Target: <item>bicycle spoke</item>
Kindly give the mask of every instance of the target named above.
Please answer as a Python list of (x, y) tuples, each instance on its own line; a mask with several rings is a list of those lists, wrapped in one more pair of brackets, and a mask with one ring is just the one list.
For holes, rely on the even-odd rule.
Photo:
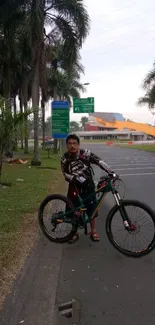
[(114, 214), (113, 218), (111, 221), (111, 229), (112, 235), (118, 247), (119, 247), (123, 250), (134, 252), (140, 252), (146, 250), (150, 244), (154, 239), (155, 235), (155, 228), (154, 223), (152, 219), (148, 213), (143, 209), (137, 206), (132, 206), (128, 205), (130, 206), (125, 206), (125, 209), (130, 221), (131, 221), (131, 224), (135, 226), (135, 229), (133, 229), (128, 231), (124, 226), (121, 215), (119, 210), (118, 209), (116, 214)]

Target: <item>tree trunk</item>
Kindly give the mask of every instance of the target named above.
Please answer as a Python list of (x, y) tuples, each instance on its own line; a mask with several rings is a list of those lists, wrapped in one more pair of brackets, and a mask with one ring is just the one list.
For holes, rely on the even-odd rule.
[(31, 164), (36, 166), (41, 164), (40, 158), (39, 147), (39, 58), (37, 55), (37, 59), (35, 63), (34, 71), (32, 81), (32, 104), (34, 112), (34, 155)]
[[(21, 148), (22, 150), (24, 148), (24, 144), (23, 141), (24, 137), (23, 130), (23, 121), (20, 126), (20, 134)], [(23, 114), (23, 98), (22, 89), (20, 92), (20, 100), (19, 98), (20, 102), (20, 113)]]
[(2, 181), (2, 171), (3, 157), (3, 149), (4, 148), (0, 147), (0, 185)]
[[(34, 65), (32, 79), (32, 102), (34, 113), (34, 156), (31, 163), (33, 165), (40, 165), (41, 163), (40, 159), (39, 144), (39, 97), (40, 75), (40, 65), (42, 62), (42, 53), (43, 55), (42, 49), (44, 45), (44, 31), (45, 11), (44, 13), (45, 7), (45, 0), (41, 0), (43, 1), (39, 1), (40, 12), (39, 17), (36, 18), (36, 24), (35, 28), (38, 32), (34, 34), (32, 30), (32, 39), (33, 45), (32, 43), (33, 49), (32, 48), (33, 59), (33, 63)], [(37, 1), (33, 0), (31, 8), (32, 8), (32, 16), (34, 12), (35, 14), (35, 9)]]
[(42, 135), (43, 149), (45, 146), (45, 103), (43, 97), (41, 101), (42, 115)]
[[(17, 129), (15, 126), (15, 131), (14, 144), (14, 148), (12, 148), (16, 151), (17, 151), (18, 145), (17, 133)], [(15, 94), (13, 98), (14, 113), (14, 117), (16, 117), (17, 113), (16, 97), (16, 96)]]
[(28, 96), (28, 84), (26, 79), (23, 85), (23, 91), (24, 107), (24, 114), (25, 112), (24, 121), (24, 153), (27, 154), (28, 154), (29, 150), (28, 149), (28, 118), (26, 114), (27, 114), (27, 110)]
[[(58, 140), (56, 139), (54, 139), (54, 148), (53, 153), (56, 154), (58, 153)], [(55, 85), (53, 92), (53, 98), (55, 102), (57, 99), (57, 88)]]
[[(3, 87), (5, 102), (5, 106), (8, 111), (11, 112), (11, 79), (9, 66), (8, 62), (5, 67), (4, 72), (5, 77), (3, 81)], [(10, 133), (8, 138), (8, 142), (7, 146), (6, 151), (11, 152), (12, 150), (12, 133), (10, 129)]]
[(6, 109), (10, 110), (11, 112), (11, 81), (10, 70), (9, 63), (6, 63), (4, 69), (4, 73), (5, 77), (3, 81), (3, 87), (5, 102)]

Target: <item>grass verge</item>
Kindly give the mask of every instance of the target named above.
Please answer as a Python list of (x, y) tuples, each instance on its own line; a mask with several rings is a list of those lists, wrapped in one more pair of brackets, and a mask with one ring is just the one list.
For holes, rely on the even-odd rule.
[(124, 145), (123, 143), (122, 147), (124, 147), (134, 149), (146, 151), (151, 152), (155, 152), (155, 144), (138, 144), (140, 145), (136, 144), (130, 145)]
[(47, 152), (41, 152), (42, 168), (30, 167), (32, 156), (27, 154), (25, 158), (29, 160), (28, 165), (4, 164), (3, 169), (3, 182), (13, 182), (11, 187), (0, 186), (0, 191), (0, 288), (1, 286), (0, 294), (0, 308), (2, 305), (4, 298), (9, 292), (12, 282), (16, 277), (20, 269), (24, 264), (25, 259), (30, 252), (38, 236), (38, 232), (37, 211), (40, 203), (48, 193), (57, 192), (62, 192), (63, 184), (64, 183), (60, 169), (60, 157), (57, 155), (53, 155), (51, 159), (47, 158)]

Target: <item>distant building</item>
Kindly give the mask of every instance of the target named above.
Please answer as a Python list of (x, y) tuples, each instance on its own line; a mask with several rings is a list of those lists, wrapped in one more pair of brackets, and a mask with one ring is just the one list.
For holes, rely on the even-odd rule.
[[(145, 138), (152, 137), (150, 138), (155, 138), (155, 127), (147, 124), (139, 123), (128, 120), (125, 119), (122, 114), (118, 113), (100, 112), (96, 112), (94, 113), (90, 113), (89, 116), (88, 121), (85, 125), (85, 131), (88, 132), (93, 132), (93, 136), (95, 131), (97, 132), (97, 136), (99, 137), (99, 131), (103, 131), (107, 133), (105, 134), (104, 132), (104, 135), (110, 138), (114, 136), (114, 130), (115, 132), (115, 137), (119, 136), (124, 137), (126, 132), (126, 136), (130, 134), (130, 138), (132, 138), (132, 133), (134, 134), (134, 138), (138, 140), (145, 137)], [(103, 134), (102, 132), (102, 136), (103, 138)]]

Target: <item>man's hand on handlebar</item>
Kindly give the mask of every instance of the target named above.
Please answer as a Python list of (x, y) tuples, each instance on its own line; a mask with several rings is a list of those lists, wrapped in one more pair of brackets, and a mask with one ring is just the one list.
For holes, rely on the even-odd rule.
[(117, 174), (113, 172), (111, 173), (110, 173), (107, 175), (111, 177), (109, 178), (112, 178), (114, 180), (119, 180), (120, 179), (118, 174)]

